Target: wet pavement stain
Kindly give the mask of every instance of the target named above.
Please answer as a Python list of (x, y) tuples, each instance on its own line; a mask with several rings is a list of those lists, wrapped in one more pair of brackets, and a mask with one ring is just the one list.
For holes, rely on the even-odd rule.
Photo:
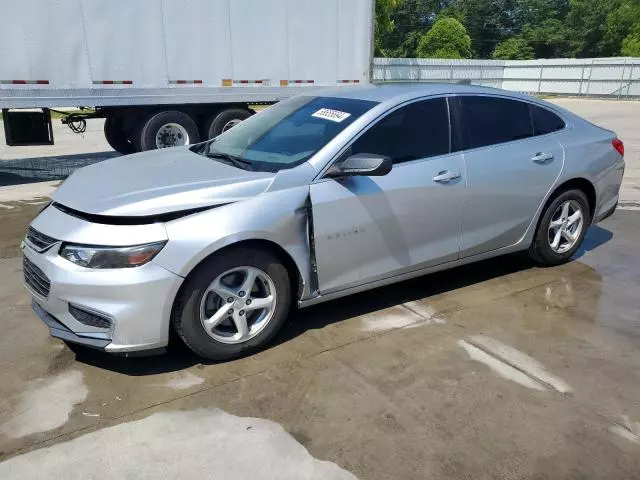
[(144, 419), (105, 428), (63, 443), (31, 452), (0, 464), (0, 478), (13, 478), (84, 479), (96, 478), (96, 471), (104, 478), (172, 479), (195, 478), (222, 478), (230, 480), (260, 479), (323, 480), (355, 480), (356, 477), (332, 463), (315, 459), (277, 424), (263, 419), (235, 417), (219, 410), (198, 410), (190, 412), (156, 413)]
[(31, 381), (21, 395), (16, 409), (10, 414), (10, 418), (0, 426), (1, 433), (11, 438), (19, 438), (56, 429), (67, 422), (72, 411), (75, 406), (84, 402), (88, 394), (88, 390), (83, 380), (83, 374), (75, 369), (49, 377)]

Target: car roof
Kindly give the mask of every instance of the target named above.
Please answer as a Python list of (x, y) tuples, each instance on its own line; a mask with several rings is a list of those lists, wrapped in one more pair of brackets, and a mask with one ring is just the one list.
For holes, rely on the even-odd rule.
[(318, 96), (349, 98), (379, 102), (385, 102), (404, 101), (425, 96), (449, 94), (486, 94), (499, 95), (528, 100), (536, 100), (528, 96), (514, 92), (500, 89), (465, 84), (449, 83), (403, 83), (379, 84), (370, 84), (358, 86), (343, 86), (315, 92)]

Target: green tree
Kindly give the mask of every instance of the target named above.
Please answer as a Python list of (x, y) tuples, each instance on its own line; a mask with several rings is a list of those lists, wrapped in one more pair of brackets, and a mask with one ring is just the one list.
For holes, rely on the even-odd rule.
[(551, 18), (545, 20), (534, 26), (525, 26), (522, 36), (534, 50), (534, 58), (555, 58), (568, 56), (570, 52), (569, 38), (570, 32), (560, 20)]
[(415, 57), (419, 40), (432, 25), (435, 20), (437, 15), (445, 6), (449, 4), (453, 0), (401, 0), (393, 9), (390, 17), (393, 22), (393, 29), (385, 37), (383, 41), (385, 51), (389, 56), (400, 57)]
[(640, 22), (634, 28), (630, 34), (623, 40), (621, 50), (621, 55), (626, 56), (640, 57)]
[(514, 60), (524, 60), (533, 59), (535, 54), (533, 48), (529, 43), (529, 42), (520, 36), (515, 36), (503, 41), (497, 45), (492, 55), (493, 59)]
[(397, 9), (402, 0), (376, 0), (375, 11), (376, 16), (375, 21), (374, 48), (376, 56), (388, 56), (389, 52), (388, 43), (388, 37), (393, 33), (395, 26), (393, 16), (395, 9)]
[(570, 9), (566, 17), (565, 23), (570, 32), (568, 40), (569, 42), (569, 48), (568, 55), (578, 57), (593, 57), (608, 53), (601, 50), (601, 43), (606, 23), (607, 17), (619, 4), (620, 0), (570, 0)]
[(520, 34), (527, 24), (536, 25), (549, 18), (553, 18), (566, 10), (566, 0), (455, 0), (445, 11), (460, 20), (466, 27), (472, 39), (472, 45), (477, 57), (486, 58), (490, 57), (498, 43)]
[(445, 13), (454, 16), (465, 26), (472, 40), (472, 44), (475, 55), (481, 58), (488, 58), (494, 50), (497, 44), (518, 32), (516, 27), (514, 13), (516, 6), (517, 0), (456, 0)]
[(622, 0), (617, 7), (608, 13), (603, 30), (603, 35), (601, 40), (598, 45), (599, 52), (603, 55), (619, 55), (623, 40), (629, 35), (637, 24), (640, 24), (640, 0)]
[(470, 58), (472, 53), (471, 48), (471, 40), (465, 28), (459, 21), (454, 18), (448, 17), (443, 17), (438, 19), (427, 33), (420, 38), (416, 52), (419, 57), (446, 58)]

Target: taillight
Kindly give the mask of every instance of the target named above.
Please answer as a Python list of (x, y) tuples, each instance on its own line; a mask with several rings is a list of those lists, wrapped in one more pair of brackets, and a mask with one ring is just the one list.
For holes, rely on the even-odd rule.
[(619, 152), (621, 156), (624, 156), (624, 145), (623, 141), (618, 138), (616, 138), (612, 140), (612, 144), (615, 149)]

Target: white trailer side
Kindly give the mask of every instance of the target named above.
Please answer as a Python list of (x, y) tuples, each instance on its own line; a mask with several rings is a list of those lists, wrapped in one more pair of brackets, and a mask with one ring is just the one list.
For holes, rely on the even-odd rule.
[(369, 82), (372, 48), (373, 0), (1, 0), (2, 21), (0, 31), (0, 109), (95, 106), (127, 132), (129, 144), (141, 143), (133, 137), (142, 117), (169, 107), (199, 118), (194, 118), (202, 137), (213, 115), (226, 105), (237, 111), (247, 108), (247, 104), (274, 102), (296, 93), (330, 86)]

